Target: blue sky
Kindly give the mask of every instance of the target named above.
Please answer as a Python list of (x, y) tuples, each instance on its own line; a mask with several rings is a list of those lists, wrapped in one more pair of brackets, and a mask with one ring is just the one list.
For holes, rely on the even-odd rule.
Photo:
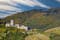
[(4, 18), (5, 17), (16, 13), (16, 12), (29, 11), (27, 10), (38, 9), (42, 9), (46, 10), (44, 9), (55, 8), (60, 8), (60, 0), (0, 0), (0, 18)]

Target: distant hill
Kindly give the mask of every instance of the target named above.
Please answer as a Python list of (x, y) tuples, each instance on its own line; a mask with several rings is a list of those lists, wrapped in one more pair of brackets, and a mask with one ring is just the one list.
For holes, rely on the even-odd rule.
[(10, 16), (7, 17), (2, 20), (4, 23), (8, 22), (12, 19), (15, 20), (15, 23), (23, 24), (28, 26), (32, 28), (40, 28), (41, 30), (45, 29), (44, 30), (51, 28), (57, 27), (60, 26), (60, 9), (54, 9), (56, 8), (52, 9), (48, 9), (48, 11), (35, 10), (32, 10), (19, 13), (21, 12), (19, 12)]
[[(5, 22), (9, 22), (11, 19), (15, 20), (15, 23), (23, 23), (32, 16), (36, 14), (42, 14), (41, 11), (35, 10), (29, 10), (31, 11), (20, 12), (22, 13), (19, 12), (10, 16), (7, 16), (4, 20)], [(43, 12), (44, 14), (46, 13), (44, 12)]]

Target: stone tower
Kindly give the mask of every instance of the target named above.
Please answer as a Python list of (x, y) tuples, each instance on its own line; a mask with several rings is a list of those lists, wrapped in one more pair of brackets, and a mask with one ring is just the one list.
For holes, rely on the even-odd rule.
[(11, 20), (10, 23), (11, 26), (14, 26), (14, 20)]

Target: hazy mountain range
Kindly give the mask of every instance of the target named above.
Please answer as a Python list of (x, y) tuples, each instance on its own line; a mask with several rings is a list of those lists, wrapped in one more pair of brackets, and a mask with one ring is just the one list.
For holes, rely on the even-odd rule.
[(38, 9), (42, 9), (46, 10), (44, 9), (55, 8), (60, 8), (60, 0), (0, 0), (0, 18), (3, 18), (9, 15), (15, 14), (16, 12), (29, 11), (27, 10)]

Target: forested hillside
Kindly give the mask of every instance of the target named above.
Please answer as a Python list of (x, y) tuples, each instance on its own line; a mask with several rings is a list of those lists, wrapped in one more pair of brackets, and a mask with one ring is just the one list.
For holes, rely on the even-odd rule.
[(9, 16), (2, 20), (4, 23), (9, 22), (12, 18), (15, 22), (16, 23), (23, 24), (29, 27), (34, 28), (38, 28), (42, 30), (45, 30), (50, 28), (59, 27), (60, 25), (60, 9), (56, 9), (58, 8), (54, 9), (48, 9), (48, 11), (35, 10), (25, 11), (27, 12), (20, 12), (22, 13), (19, 12), (10, 16)]

